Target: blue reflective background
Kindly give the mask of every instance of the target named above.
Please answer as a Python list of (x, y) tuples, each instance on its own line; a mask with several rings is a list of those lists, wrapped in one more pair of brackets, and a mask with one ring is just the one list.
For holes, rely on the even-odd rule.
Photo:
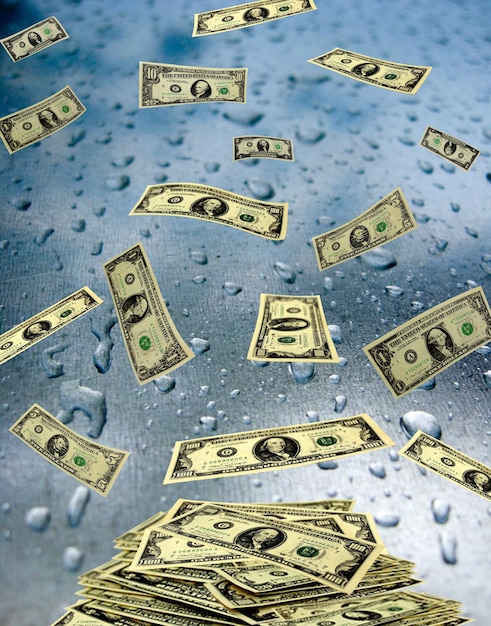
[[(439, 375), (431, 387), (394, 400), (360, 348), (423, 310), (479, 284), (491, 301), (490, 194), (491, 6), (488, 1), (318, 0), (315, 12), (225, 34), (192, 39), (193, 14), (225, 4), (211, 0), (108, 2), (85, 1), (0, 2), (1, 38), (54, 14), (68, 31), (71, 38), (15, 65), (1, 50), (0, 117), (37, 102), (69, 84), (88, 109), (77, 122), (45, 140), (12, 156), (0, 145), (1, 233), (0, 332), (4, 332), (86, 284), (106, 301), (93, 312), (0, 367), (2, 496), (1, 623), (7, 626), (50, 624), (76, 597), (78, 574), (112, 557), (112, 538), (182, 497), (215, 500), (277, 502), (335, 497), (356, 499), (356, 510), (375, 514), (385, 543), (393, 554), (416, 562), (424, 591), (463, 602), (463, 611), (481, 625), (488, 624), (487, 584), (491, 571), (486, 548), (491, 541), (491, 507), (486, 501), (396, 456), (407, 438), (399, 420), (412, 411), (425, 411), (424, 420), (442, 428), (442, 440), (489, 465), (491, 350), (482, 348)], [(161, 485), (176, 439), (336, 418), (361, 412), (371, 415), (396, 443), (396, 448), (347, 458), (325, 468), (316, 465), (276, 472), (167, 486)], [(211, 347), (171, 374), (168, 387), (136, 384), (112, 307), (102, 263), (138, 241), (143, 242), (173, 319), (184, 339), (203, 338)], [(105, 413), (107, 420), (97, 441), (132, 453), (107, 499), (93, 493), (80, 519), (69, 521), (78, 483), (38, 457), (7, 430), (35, 402), (55, 415), (73, 415), (72, 427), (83, 435)], [(245, 358), (257, 315), (260, 293), (320, 294), (328, 323), (337, 326), (337, 348), (342, 364), (317, 366), (314, 378), (302, 385), (285, 364), (255, 366)], [(165, 181), (204, 183), (249, 196), (290, 203), (287, 240), (276, 244), (230, 228), (189, 219), (127, 216), (147, 185)], [(138, 110), (138, 62), (143, 60), (210, 67), (249, 67), (247, 104), (207, 104)], [(418, 221), (418, 229), (386, 246), (383, 259), (369, 254), (320, 273), (310, 238), (354, 218), (396, 187), (401, 186)], [(306, 62), (336, 46), (401, 63), (434, 66), (429, 77), (416, 96), (405, 96), (361, 84)], [(293, 139), (296, 162), (232, 161), (232, 137), (250, 133)], [(458, 170), (418, 145), (427, 124), (443, 130), (482, 150), (470, 172)], [(36, 531), (36, 506), (47, 508), (44, 529)], [(287, 266), (283, 278), (274, 265)]]

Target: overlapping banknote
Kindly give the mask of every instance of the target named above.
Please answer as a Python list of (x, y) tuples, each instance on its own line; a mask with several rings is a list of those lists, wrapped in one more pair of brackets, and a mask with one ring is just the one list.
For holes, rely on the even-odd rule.
[(365, 353), (395, 398), (402, 397), (471, 352), (491, 341), (491, 310), (481, 287), (477, 287), (452, 298), (415, 317), (363, 348)]
[(420, 145), (457, 166), (467, 171), (480, 153), (479, 149), (474, 148), (465, 142), (448, 134), (428, 126), (425, 130), (424, 134), (420, 142)]
[(143, 246), (138, 243), (107, 262), (104, 267), (126, 348), (133, 371), (139, 384), (145, 384), (179, 367), (195, 356), (192, 351), (184, 342), (170, 316), (166, 307), (153, 271)]
[(392, 441), (380, 427), (366, 413), (350, 417), (314, 423), (284, 426), (208, 437), (183, 441), (176, 441), (171, 460), (164, 479), (164, 484), (183, 482), (259, 472), (315, 463), (331, 459), (338, 458), (393, 445)]
[(216, 10), (195, 14), (194, 21), (193, 37), (215, 34), (255, 25), (286, 17), (311, 11), (317, 8), (313, 0), (268, 0), (262, 0), (231, 6)]
[(401, 188), (397, 188), (356, 218), (340, 227), (313, 238), (313, 242), (318, 265), (321, 271), (352, 258), (360, 255), (367, 251), (393, 240), (415, 229), (417, 224)]
[(93, 309), (103, 302), (92, 290), (85, 286), (48, 308), (23, 322), (0, 336), (0, 364), (19, 354), (33, 345), (46, 338)]
[(294, 161), (293, 148), (292, 140), (266, 136), (251, 135), (253, 136), (241, 136), (233, 138), (233, 144), (234, 152), (233, 157), (235, 162), (246, 158), (263, 158), (290, 161)]
[(28, 27), (14, 34), (0, 40), (0, 42), (10, 57), (12, 61), (16, 62), (28, 57), (48, 47), (70, 37), (57, 18), (52, 16)]
[(145, 62), (139, 62), (139, 108), (146, 108), (197, 103), (216, 102), (246, 103), (247, 78), (247, 68), (214, 68)]
[(219, 188), (193, 183), (167, 183), (148, 186), (141, 197), (131, 211), (129, 215), (163, 215), (187, 217), (195, 218), (233, 227), (266, 239), (275, 240), (282, 240), (286, 238), (288, 214), (288, 204), (265, 202), (239, 195)]
[(9, 430), (33, 450), (60, 469), (102, 495), (107, 496), (123, 466), (129, 456), (128, 452), (101, 445), (81, 436), (66, 426), (38, 405), (35, 404), (11, 426)]
[(268, 294), (260, 294), (260, 305), (257, 321), (247, 356), (249, 360), (287, 362), (339, 362), (339, 358), (325, 319), (320, 296), (288, 296)]
[(338, 48), (334, 49), (308, 61), (312, 63), (362, 82), (401, 93), (416, 94), (428, 76), (432, 68), (428, 66), (407, 65), (379, 59)]
[(486, 499), (491, 502), (491, 468), (433, 437), (419, 430), (400, 451), (401, 456), (409, 459), (462, 487)]
[(37, 103), (0, 119), (0, 137), (9, 153), (12, 154), (42, 139), (55, 133), (74, 121), (87, 110), (70, 87), (66, 87), (49, 97)]

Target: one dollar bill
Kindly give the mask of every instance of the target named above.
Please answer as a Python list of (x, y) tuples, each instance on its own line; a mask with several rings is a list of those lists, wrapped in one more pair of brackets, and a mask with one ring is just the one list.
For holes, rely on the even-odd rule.
[(195, 103), (216, 102), (232, 102), (244, 104), (246, 102), (247, 68), (213, 68), (164, 64), (147, 62), (139, 62), (139, 108), (147, 108)]
[(33, 450), (60, 469), (102, 495), (107, 496), (123, 466), (129, 456), (129, 452), (107, 447), (84, 438), (70, 429), (38, 405), (34, 404), (21, 418), (10, 427), (9, 431), (20, 439)]
[(271, 240), (282, 240), (286, 238), (288, 214), (288, 204), (265, 202), (239, 195), (222, 189), (194, 183), (168, 183), (148, 186), (129, 215), (161, 215), (178, 216), (195, 218), (228, 226)]
[(174, 324), (167, 310), (156, 279), (142, 244), (138, 243), (106, 263), (104, 267), (127, 351), (134, 373), (139, 384), (145, 384), (179, 367), (194, 357), (192, 350), (186, 345)]
[(320, 296), (287, 296), (267, 294), (260, 294), (260, 307), (256, 325), (250, 345), (247, 358), (251, 360), (267, 361), (314, 362), (339, 362), (339, 358), (325, 319)]
[(286, 2), (282, 0), (262, 0), (228, 7), (221, 9), (195, 14), (194, 21), (193, 37), (215, 34), (255, 25), (317, 9), (313, 0), (290, 0)]
[(406, 65), (383, 60), (338, 48), (336, 48), (320, 56), (309, 60), (312, 63), (359, 81), (397, 92), (411, 94), (415, 94), (419, 89), (428, 76), (432, 68), (427, 66)]
[(419, 430), (400, 451), (401, 456), (409, 459), (447, 479), (486, 499), (491, 502), (491, 468), (444, 443)]
[(428, 126), (425, 130), (424, 134), (420, 142), (420, 145), (457, 166), (467, 171), (480, 153), (479, 149), (474, 148), (465, 142), (443, 132)]
[(368, 415), (362, 414), (351, 417), (315, 423), (294, 425), (229, 434), (176, 442), (171, 460), (163, 482), (166, 484), (242, 474), (248, 474), (316, 463), (393, 445), (392, 441)]
[(290, 161), (294, 161), (293, 150), (293, 145), (292, 140), (273, 137), (252, 135), (254, 136), (241, 136), (233, 138), (233, 145), (234, 151), (233, 156), (235, 162), (246, 158), (263, 158)]
[(16, 33), (0, 40), (0, 42), (10, 57), (12, 61), (16, 62), (28, 57), (48, 47), (70, 37), (59, 21), (53, 16), (43, 20)]
[(468, 354), (491, 340), (491, 310), (481, 287), (477, 287), (452, 298), (419, 315), (363, 348), (365, 353), (395, 398), (405, 395)]
[(87, 110), (68, 85), (62, 90), (43, 100), (26, 108), (0, 119), (0, 137), (9, 153), (12, 154), (42, 139), (55, 133), (74, 121)]
[(85, 286), (48, 308), (23, 322), (0, 336), (0, 364), (19, 354), (33, 345), (46, 338), (93, 309), (103, 302), (92, 290)]
[(415, 229), (417, 224), (401, 188), (397, 188), (356, 218), (340, 227), (312, 238), (319, 268), (321, 271), (360, 255), (369, 250), (393, 240)]

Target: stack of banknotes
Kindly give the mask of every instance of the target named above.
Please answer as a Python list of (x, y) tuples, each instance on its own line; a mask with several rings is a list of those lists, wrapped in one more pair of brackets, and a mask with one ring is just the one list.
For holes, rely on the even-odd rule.
[(354, 500), (342, 500), (273, 504), (242, 504), (179, 499), (167, 513), (159, 512), (119, 537), (114, 542), (120, 553), (110, 561), (81, 575), (79, 579), (83, 589), (77, 593), (84, 599), (67, 608), (67, 612), (51, 626), (97, 626), (108, 624), (142, 626), (146, 624), (165, 626), (239, 625), (294, 626), (346, 626), (358, 624), (405, 626), (455, 626), (471, 620), (459, 615), (459, 603), (427, 594), (406, 590), (421, 581), (413, 577), (413, 563), (387, 553), (370, 514), (353, 512)]

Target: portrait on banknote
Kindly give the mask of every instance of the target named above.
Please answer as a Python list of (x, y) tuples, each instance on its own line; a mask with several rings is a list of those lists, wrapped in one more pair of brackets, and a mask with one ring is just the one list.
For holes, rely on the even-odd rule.
[(200, 199), (192, 204), (191, 208), (191, 212), (202, 216), (217, 217), (223, 215), (228, 212), (228, 208), (227, 204), (223, 201), (217, 198), (213, 197), (206, 197)]
[(257, 143), (257, 150), (263, 152), (268, 152), (270, 147), (270, 145), (268, 141), (264, 139), (260, 139)]
[(38, 114), (38, 118), (41, 125), (45, 128), (49, 130), (56, 128), (59, 124), (59, 120), (56, 114), (50, 109), (45, 109)]
[(365, 77), (369, 77), (374, 75), (380, 70), (379, 66), (373, 63), (364, 63), (356, 65), (352, 68), (352, 72), (358, 76)]
[(235, 540), (234, 543), (248, 549), (263, 551), (273, 548), (282, 544), (286, 539), (286, 533), (275, 528), (262, 527), (250, 529), (238, 535)]
[(269, 16), (269, 12), (266, 8), (262, 7), (252, 8), (246, 11), (243, 16), (244, 20), (249, 23), (254, 22), (261, 21)]
[(147, 313), (149, 309), (148, 301), (143, 294), (135, 294), (128, 297), (121, 305), (123, 318), (126, 323), (131, 324), (135, 324), (141, 321)]
[(40, 320), (42, 321), (35, 322), (29, 326), (24, 330), (22, 335), (25, 340), (31, 340), (39, 337), (43, 335), (51, 329), (51, 323), (46, 320)]
[(440, 327), (434, 327), (427, 332), (426, 339), (426, 344), (429, 352), (434, 359), (440, 362), (453, 356), (454, 350), (454, 345), (452, 340), (447, 331)]
[(352, 609), (354, 610), (349, 610), (342, 613), (342, 615), (344, 618), (356, 621), (369, 621), (383, 617), (380, 613), (374, 611), (368, 610)]
[(444, 153), (448, 156), (450, 156), (454, 154), (456, 150), (457, 146), (457, 145), (449, 140), (445, 143), (444, 148)]
[(491, 491), (491, 477), (481, 471), (475, 470), (469, 470), (463, 473), (463, 480), (468, 484), (480, 491), (486, 493)]
[(368, 230), (364, 225), (359, 225), (352, 230), (349, 237), (350, 245), (355, 249), (360, 249), (364, 246), (370, 243), (370, 235)]
[(27, 37), (30, 44), (33, 46), (40, 45), (38, 44), (42, 43), (42, 39), (40, 35), (36, 31), (32, 31), (30, 32), (29, 32)]
[(270, 437), (261, 440), (256, 443), (253, 449), (254, 456), (264, 462), (272, 461), (276, 461), (293, 458), (297, 456), (300, 448), (298, 442), (291, 438), (287, 437)]
[(197, 98), (207, 98), (211, 96), (212, 90), (211, 86), (207, 81), (203, 80), (197, 80), (191, 85), (190, 90), (191, 94)]
[(60, 434), (56, 434), (49, 439), (46, 443), (46, 448), (49, 453), (54, 457), (59, 459), (63, 458), (67, 454), (69, 447), (69, 441), (64, 435)]

